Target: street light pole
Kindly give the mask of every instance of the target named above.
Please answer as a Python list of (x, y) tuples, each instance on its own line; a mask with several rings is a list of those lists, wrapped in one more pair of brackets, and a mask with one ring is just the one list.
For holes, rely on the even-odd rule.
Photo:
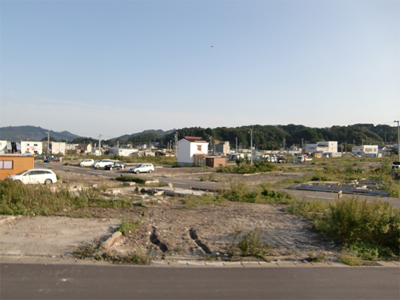
[(400, 161), (400, 128), (399, 124), (400, 122), (398, 119), (396, 122), (396, 120), (393, 122), (397, 123), (398, 133), (398, 161)]

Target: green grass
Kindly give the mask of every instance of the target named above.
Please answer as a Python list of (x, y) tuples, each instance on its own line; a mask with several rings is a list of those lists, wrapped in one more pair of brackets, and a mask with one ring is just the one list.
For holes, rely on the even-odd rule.
[(376, 257), (386, 257), (399, 256), (400, 246), (400, 210), (391, 206), (388, 202), (376, 201), (370, 203), (353, 197), (331, 202), (319, 201), (317, 200), (295, 204), (288, 208), (289, 212), (302, 215), (311, 220), (313, 228), (335, 242), (343, 246), (347, 253), (355, 253), (363, 259), (367, 259), (367, 253), (376, 253)]
[(44, 215), (46, 216), (61, 212), (67, 213), (73, 210), (89, 208), (93, 207), (102, 208), (113, 208), (128, 207), (132, 205), (128, 202), (124, 201), (109, 201), (104, 199), (100, 190), (91, 188), (79, 190), (77, 195), (70, 193), (66, 187), (57, 189), (53, 192), (48, 186), (38, 185), (25, 185), (20, 182), (6, 179), (0, 182), (0, 214), (11, 215)]
[(116, 230), (116, 231), (120, 231), (123, 235), (125, 235), (132, 232), (136, 230), (140, 227), (141, 223), (137, 220), (136, 221), (129, 219), (124, 219), (122, 223)]
[(254, 161), (254, 165), (250, 165), (250, 161), (238, 160), (237, 162), (237, 166), (232, 166), (220, 167), (217, 171), (217, 172), (228, 173), (249, 174), (259, 173), (266, 172), (270, 172), (276, 169), (276, 165), (272, 163), (264, 161)]
[(256, 229), (249, 231), (251, 232), (244, 233), (241, 231), (237, 231), (232, 242), (232, 245), (227, 248), (227, 253), (230, 257), (231, 261), (235, 256), (246, 257), (255, 257), (266, 261), (266, 256), (269, 254), (272, 247), (270, 244), (261, 242), (261, 232), (259, 228), (254, 228)]

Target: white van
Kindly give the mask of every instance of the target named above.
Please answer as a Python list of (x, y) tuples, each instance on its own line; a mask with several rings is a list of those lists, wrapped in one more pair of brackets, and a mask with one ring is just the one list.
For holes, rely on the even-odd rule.
[(47, 169), (29, 169), (18, 174), (9, 176), (7, 178), (20, 181), (25, 184), (49, 184), (57, 182), (57, 178), (55, 173), (51, 170)]

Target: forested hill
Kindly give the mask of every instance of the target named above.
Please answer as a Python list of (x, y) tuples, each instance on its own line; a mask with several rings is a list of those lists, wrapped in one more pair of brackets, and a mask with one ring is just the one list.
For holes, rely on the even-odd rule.
[[(286, 147), (308, 143), (315, 143), (318, 141), (338, 141), (339, 145), (342, 143), (349, 148), (355, 143), (356, 145), (367, 144), (376, 144), (381, 145), (387, 142), (393, 142), (397, 143), (397, 127), (386, 125), (360, 124), (345, 126), (335, 126), (328, 128), (313, 128), (300, 125), (288, 124), (290, 125), (279, 125), (275, 126), (271, 125), (261, 125), (245, 126), (233, 128), (219, 127), (213, 129), (197, 127), (178, 129), (178, 138), (180, 139), (186, 136), (195, 136), (202, 137), (209, 141), (212, 135), (213, 140), (225, 141), (229, 141), (231, 146), (235, 147), (237, 137), (237, 144), (244, 148), (248, 148), (250, 143), (250, 129), (253, 129), (253, 142), (257, 149), (263, 150), (266, 149), (278, 149), (282, 146), (284, 139)], [(171, 140), (174, 140), (173, 133), (163, 138), (164, 144)]]

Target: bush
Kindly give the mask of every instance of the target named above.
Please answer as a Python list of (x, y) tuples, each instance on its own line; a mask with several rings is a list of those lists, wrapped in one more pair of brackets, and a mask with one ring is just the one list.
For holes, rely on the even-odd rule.
[[(357, 253), (366, 253), (366, 251), (361, 251), (361, 245), (368, 245), (368, 248), (377, 248), (378, 256), (389, 255), (392, 253), (399, 254), (400, 244), (400, 210), (393, 207), (387, 202), (377, 201), (370, 203), (366, 201), (361, 201), (356, 198), (346, 198), (348, 199), (338, 200), (329, 203), (322, 201), (316, 201), (304, 202), (300, 204), (291, 206), (288, 210), (292, 213), (304, 215), (313, 221), (313, 228), (321, 232), (334, 241), (343, 245), (357, 244)], [(355, 249), (347, 249), (351, 252), (356, 252)]]
[(115, 179), (115, 180), (123, 182), (135, 182), (141, 184), (143, 184), (148, 180), (141, 178), (129, 176), (122, 176), (122, 175), (116, 178)]
[(48, 186), (38, 185), (25, 185), (20, 182), (6, 179), (0, 182), (0, 214), (13, 215), (19, 214), (22, 215), (50, 215), (62, 211), (72, 211), (70, 210), (92, 207), (109, 207), (113, 208), (129, 206), (131, 204), (123, 201), (109, 201), (103, 200), (99, 191), (91, 188), (80, 190), (78, 195), (74, 195), (69, 192), (67, 188), (60, 188), (53, 192)]
[(117, 231), (119, 231), (124, 235), (128, 234), (126, 233), (131, 233), (131, 232), (136, 230), (140, 226), (140, 222), (138, 221), (134, 221), (130, 219), (124, 219), (122, 223), (116, 230)]

